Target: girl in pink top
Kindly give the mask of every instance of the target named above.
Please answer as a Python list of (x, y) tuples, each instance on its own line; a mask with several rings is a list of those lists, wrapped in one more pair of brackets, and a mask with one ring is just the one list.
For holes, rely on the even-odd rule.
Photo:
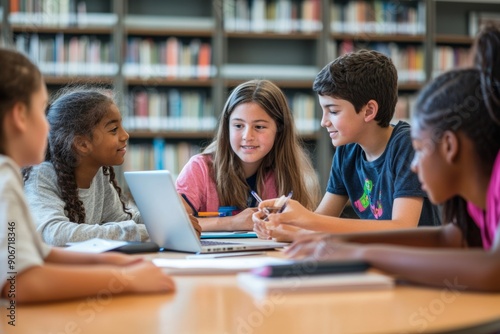
[(200, 224), (204, 231), (231, 230), (253, 230), (252, 214), (258, 204), (250, 193), (253, 189), (262, 199), (275, 198), (293, 191), (293, 198), (309, 208), (314, 210), (319, 198), (319, 187), (316, 175), (309, 158), (303, 149), (296, 131), (291, 111), (284, 94), (276, 85), (267, 80), (251, 80), (236, 87), (229, 96), (220, 117), (217, 134), (212, 143), (200, 154), (193, 157), (183, 169), (177, 179), (177, 191), (187, 197), (194, 210), (199, 212), (208, 211), (217, 212), (220, 206), (236, 206), (240, 213), (231, 217), (217, 217), (200, 219)]
[(340, 236), (307, 236), (299, 240), (287, 250), (287, 254), (292, 257), (313, 257), (317, 259), (361, 259), (380, 269), (409, 281), (457, 290), (500, 291), (500, 60), (500, 31), (496, 26), (485, 26), (475, 41), (475, 67), (451, 71), (441, 75), (423, 89), (417, 100), (413, 115), (412, 131), (413, 145), (416, 151), (412, 166), (433, 203), (443, 203), (443, 227), (381, 233), (369, 233)]

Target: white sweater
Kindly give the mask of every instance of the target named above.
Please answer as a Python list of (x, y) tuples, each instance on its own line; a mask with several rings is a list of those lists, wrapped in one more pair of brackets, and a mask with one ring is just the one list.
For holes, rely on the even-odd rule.
[(20, 172), (20, 167), (11, 159), (4, 155), (0, 155), (0, 269), (0, 287), (2, 287), (8, 279), (34, 266), (38, 266), (43, 265), (45, 259), (51, 251), (51, 247), (44, 244), (36, 231), (35, 226), (27, 205), (23, 191), (22, 178)]
[(63, 246), (67, 243), (87, 240), (95, 237), (107, 239), (131, 241), (144, 241), (149, 238), (146, 229), (139, 212), (132, 211), (132, 219), (124, 212), (117, 192), (109, 181), (109, 176), (104, 175), (101, 167), (92, 181), (90, 188), (78, 190), (79, 199), (82, 201), (86, 216), (84, 225), (69, 221), (64, 208), (65, 204), (61, 197), (61, 193), (57, 184), (57, 177), (53, 165), (49, 162), (45, 162), (37, 166), (34, 166), (25, 185), (25, 193), (38, 230), (46, 243), (57, 246)]

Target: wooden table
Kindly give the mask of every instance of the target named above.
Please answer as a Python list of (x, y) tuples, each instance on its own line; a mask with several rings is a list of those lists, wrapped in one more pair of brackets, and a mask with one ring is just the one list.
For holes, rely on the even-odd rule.
[[(286, 294), (273, 298), (257, 300), (239, 288), (234, 275), (204, 275), (200, 276), (174, 276), (178, 291), (166, 294), (110, 296), (106, 290), (96, 296), (67, 302), (49, 303), (34, 305), (16, 305), (16, 327), (8, 326), (7, 310), (3, 304), (1, 311), (0, 333), (41, 333), (45, 334), (76, 333), (230, 333), (413, 333), (442, 331), (489, 321), (500, 318), (500, 294), (487, 294), (467, 292), (452, 284), (447, 288), (429, 288), (414, 286), (400, 285), (390, 290)], [(185, 256), (177, 253), (173, 257)], [(169, 253), (160, 256), (170, 257)]]

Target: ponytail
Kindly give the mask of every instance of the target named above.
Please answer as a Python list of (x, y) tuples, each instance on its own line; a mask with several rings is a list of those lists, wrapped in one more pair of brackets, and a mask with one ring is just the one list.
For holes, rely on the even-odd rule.
[(476, 39), (474, 47), (475, 57), (474, 61), (476, 66), (480, 72), (481, 90), (486, 107), (490, 117), (494, 122), (500, 125), (500, 61), (498, 58), (500, 54), (500, 28), (491, 23), (483, 27)]

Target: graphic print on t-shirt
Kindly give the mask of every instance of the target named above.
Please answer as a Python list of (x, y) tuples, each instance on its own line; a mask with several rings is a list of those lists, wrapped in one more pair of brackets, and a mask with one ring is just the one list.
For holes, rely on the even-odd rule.
[(383, 209), (381, 199), (381, 191), (378, 195), (378, 198), (374, 204), (372, 204), (372, 198), (371, 194), (373, 187), (373, 181), (369, 179), (365, 179), (363, 190), (363, 195), (359, 199), (354, 202), (355, 207), (361, 212), (363, 212), (369, 207), (376, 220), (383, 215)]

